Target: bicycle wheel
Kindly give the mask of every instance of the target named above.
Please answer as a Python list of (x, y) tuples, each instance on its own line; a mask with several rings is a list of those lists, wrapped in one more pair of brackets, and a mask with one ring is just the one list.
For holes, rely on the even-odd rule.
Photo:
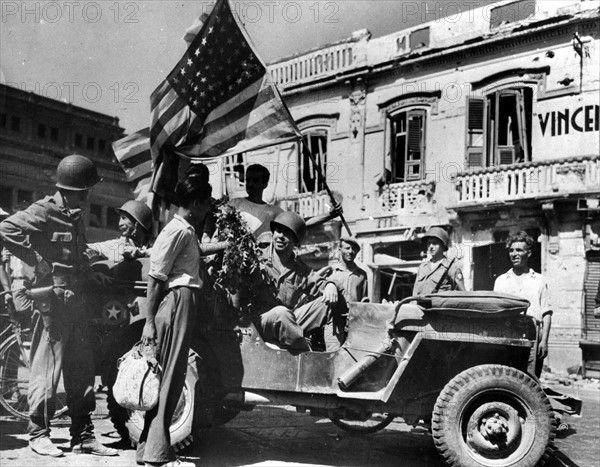
[[(29, 419), (30, 412), (28, 404), (27, 395), (29, 381), (30, 365), (29, 361), (30, 341), (23, 339), (21, 347), (16, 335), (12, 334), (0, 347), (0, 405), (10, 414), (24, 420)], [(67, 411), (66, 400), (66, 396), (61, 378), (57, 389), (56, 402), (56, 409), (53, 419), (62, 415)]]

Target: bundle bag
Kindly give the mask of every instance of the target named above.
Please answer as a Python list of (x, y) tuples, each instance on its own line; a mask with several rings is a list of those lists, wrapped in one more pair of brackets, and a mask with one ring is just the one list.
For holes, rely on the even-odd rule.
[(160, 389), (161, 375), (161, 369), (157, 361), (151, 348), (145, 347), (139, 341), (133, 348), (121, 357), (118, 362), (118, 372), (116, 380), (113, 386), (113, 395), (117, 403), (126, 409), (135, 410), (147, 411), (155, 407), (158, 402)]

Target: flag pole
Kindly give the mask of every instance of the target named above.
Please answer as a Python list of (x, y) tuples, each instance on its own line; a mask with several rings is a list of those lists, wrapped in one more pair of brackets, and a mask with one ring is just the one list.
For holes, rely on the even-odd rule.
[[(317, 174), (323, 185), (333, 205), (335, 205), (337, 202), (334, 197), (333, 194), (328, 185), (325, 177), (323, 174), (321, 167), (320, 162), (316, 160), (314, 156), (310, 150), (310, 148), (306, 147), (307, 153), (316, 169)], [(344, 214), (339, 214), (340, 219), (347, 232), (349, 236), (352, 236), (352, 233), (348, 224), (343, 215)], [(303, 139), (298, 139), (299, 147), (299, 151), (301, 155), (304, 149)]]

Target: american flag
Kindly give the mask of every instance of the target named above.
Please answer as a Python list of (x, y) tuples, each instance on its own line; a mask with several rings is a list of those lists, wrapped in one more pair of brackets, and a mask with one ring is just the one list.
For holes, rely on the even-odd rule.
[(150, 151), (150, 128), (146, 128), (123, 138), (113, 143), (112, 146), (117, 159), (124, 171), (128, 182), (134, 193), (135, 199), (149, 204), (149, 197), (153, 166)]
[(227, 0), (219, 0), (177, 66), (151, 95), (152, 124), (150, 136), (153, 160), (157, 171), (165, 159), (165, 148), (174, 150), (176, 154), (201, 159), (239, 153), (300, 138), (300, 134), (278, 92), (272, 83), (265, 67), (254, 52), (232, 12)]

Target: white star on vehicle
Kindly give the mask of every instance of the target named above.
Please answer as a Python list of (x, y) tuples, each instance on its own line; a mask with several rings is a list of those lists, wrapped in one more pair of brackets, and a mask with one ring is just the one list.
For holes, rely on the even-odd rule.
[(107, 308), (107, 311), (109, 315), (109, 319), (112, 319), (117, 320), (119, 316), (121, 310), (114, 305), (113, 305), (109, 308)]

